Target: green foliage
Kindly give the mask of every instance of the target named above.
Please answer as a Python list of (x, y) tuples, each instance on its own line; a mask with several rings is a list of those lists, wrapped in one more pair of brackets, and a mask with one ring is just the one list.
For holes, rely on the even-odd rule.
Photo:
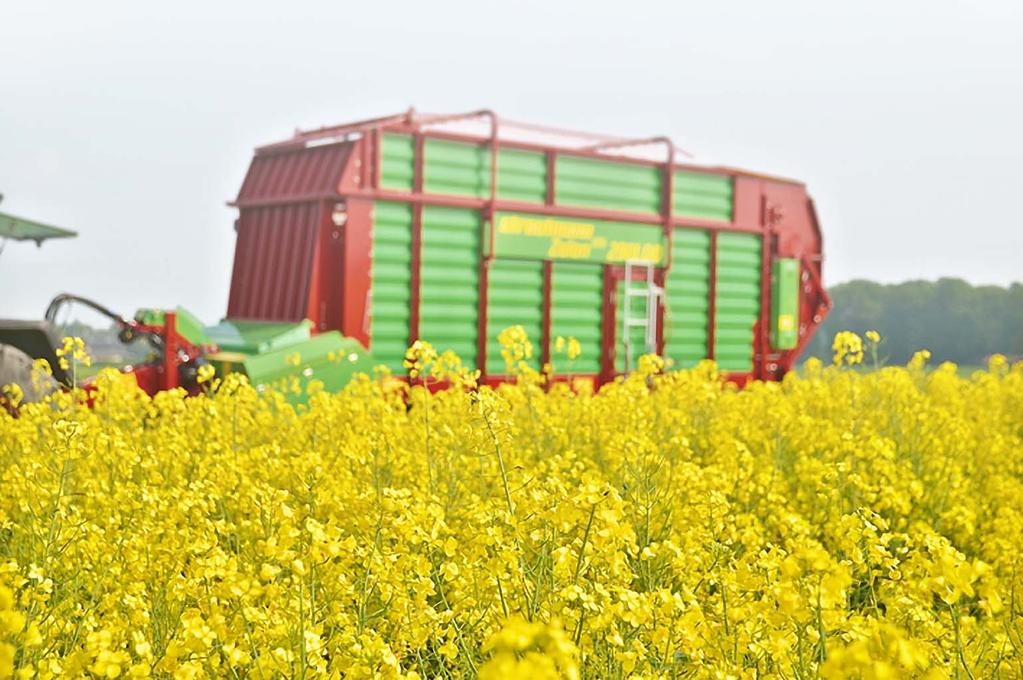
[(960, 364), (983, 364), (986, 357), (998, 352), (1011, 357), (1023, 356), (1023, 284), (1015, 283), (1007, 288), (992, 286), (974, 286), (960, 279), (943, 278), (934, 282), (914, 281), (888, 285), (862, 280), (855, 280), (832, 287), (830, 291), (834, 301), (834, 309), (809, 345), (805, 357), (815, 356), (828, 361), (831, 356), (831, 340), (839, 330), (852, 330), (861, 334), (870, 329), (878, 330), (883, 338), (880, 355), (889, 363), (905, 363), (917, 349), (926, 348), (932, 352), (934, 362), (951, 361)]

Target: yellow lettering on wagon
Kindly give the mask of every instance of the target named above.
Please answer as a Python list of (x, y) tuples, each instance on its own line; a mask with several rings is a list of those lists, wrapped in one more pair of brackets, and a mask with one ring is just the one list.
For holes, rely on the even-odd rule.
[(644, 261), (653, 262), (660, 262), (663, 255), (663, 246), (659, 244), (655, 244), (645, 243), (642, 247), (639, 259)]
[(608, 262), (621, 262), (631, 260), (637, 260), (640, 252), (640, 244), (631, 242), (611, 241), (607, 256)]
[(561, 238), (588, 239), (592, 238), (595, 232), (594, 224), (565, 221), (549, 218), (530, 218), (514, 215), (507, 215), (501, 217), (498, 223), (498, 231), (503, 234), (518, 235), (547, 238)]
[(551, 259), (585, 259), (589, 258), (591, 251), (591, 246), (586, 243), (558, 239), (554, 239), (547, 253), (547, 257)]
[(598, 220), (590, 221), (541, 215), (499, 214), (495, 220), (493, 234), (494, 239), (493, 252), (499, 257), (600, 262), (616, 262), (637, 261), (661, 263), (664, 255), (663, 235), (658, 227), (651, 225), (636, 225)]
[(610, 262), (640, 261), (651, 262), (660, 262), (662, 255), (662, 246), (658, 244), (618, 241), (611, 241), (606, 260)]

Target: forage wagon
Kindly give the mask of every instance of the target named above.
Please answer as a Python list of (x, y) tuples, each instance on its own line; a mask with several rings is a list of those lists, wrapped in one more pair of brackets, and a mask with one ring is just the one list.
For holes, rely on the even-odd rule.
[(584, 350), (572, 370), (604, 381), (629, 370), (643, 353), (659, 353), (683, 368), (710, 357), (737, 380), (777, 378), (787, 371), (826, 313), (830, 303), (821, 283), (821, 236), (813, 203), (802, 183), (745, 171), (694, 164), (668, 138), (625, 139), (509, 122), (486, 110), (462, 115), (402, 115), (298, 132), (291, 139), (257, 149), (237, 199), (237, 241), (227, 318), (282, 322), (310, 319), (317, 330), (337, 330), (368, 348), (374, 360), (400, 372), (404, 351), (417, 337), (455, 352), (489, 378), (500, 378), (505, 369), (496, 336), (509, 325), (522, 324), (539, 348), (534, 364), (546, 363), (555, 337), (575, 336)]
[[(257, 148), (237, 198), (236, 244), (226, 318), (214, 326), (204, 326), (184, 310), (143, 310), (131, 321), (116, 319), (129, 339), (148, 337), (158, 350), (151, 363), (133, 368), (147, 391), (178, 385), (193, 387), (198, 365), (211, 362), (220, 372), (243, 371), (258, 384), (298, 371), (324, 378), (328, 388), (339, 388), (353, 374), (383, 363), (400, 375), (406, 348), (419, 338), (442, 350), (453, 350), (488, 383), (508, 378), (497, 335), (508, 326), (522, 325), (538, 349), (531, 361), (537, 367), (550, 361), (555, 337), (575, 337), (583, 353), (572, 362), (555, 361), (555, 371), (605, 382), (632, 369), (641, 355), (656, 352), (682, 368), (712, 358), (734, 382), (777, 379), (790, 369), (831, 305), (822, 283), (822, 239), (812, 199), (800, 181), (696, 162), (666, 137), (631, 139), (512, 122), (486, 110), (453, 115), (402, 114), (294, 133), (290, 139)], [(292, 366), (282, 358), (298, 354), (302, 365)]]

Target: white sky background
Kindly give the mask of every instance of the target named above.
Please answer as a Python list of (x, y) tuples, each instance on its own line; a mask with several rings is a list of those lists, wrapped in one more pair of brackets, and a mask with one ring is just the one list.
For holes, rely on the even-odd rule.
[(237, 194), (255, 146), (288, 137), (293, 130), (403, 111), (459, 111), (489, 106), (508, 118), (629, 136), (668, 134), (699, 158), (802, 179), (815, 197), (825, 237), (827, 283), (865, 277), (886, 282), (947, 276), (1003, 285), (1023, 279), (1023, 4), (1017, 0), (880, 2), (760, 1), (569, 2), (395, 1), (386, 2), (176, 3), (6, 2), (0, 5), (0, 190), (5, 196), (0, 210), (80, 231), (80, 238), (43, 244), (10, 243), (0, 259), (0, 317), (40, 317), (51, 295), (65, 290), (88, 295), (128, 315), (141, 306), (186, 306), (212, 324), (225, 312), (233, 252), (233, 210), (224, 205)]

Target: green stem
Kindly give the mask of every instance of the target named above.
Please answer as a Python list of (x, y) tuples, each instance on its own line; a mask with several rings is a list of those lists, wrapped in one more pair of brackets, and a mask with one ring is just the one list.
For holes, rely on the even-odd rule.
[(949, 604), (949, 607), (952, 618), (955, 637), (956, 648), (958, 659), (970, 680), (975, 680), (975, 676), (966, 661), (962, 644), (958, 609)]
[(591, 507), (586, 527), (585, 528), (579, 555), (577, 561), (573, 579), (574, 583), (578, 582), (579, 575), (581, 570), (586, 548), (591, 531), (595, 514), (597, 503), (595, 502)]

